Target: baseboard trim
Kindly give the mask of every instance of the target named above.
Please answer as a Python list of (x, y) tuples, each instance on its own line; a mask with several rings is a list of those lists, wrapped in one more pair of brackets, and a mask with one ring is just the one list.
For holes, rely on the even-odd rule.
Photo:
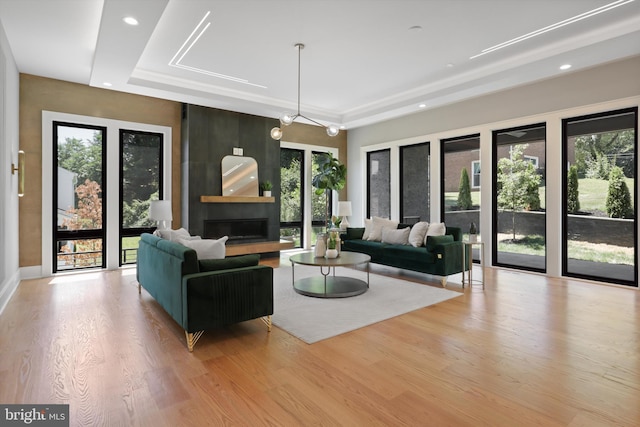
[(0, 285), (0, 313), (1, 315), (9, 301), (17, 289), (20, 282), (20, 273), (18, 269), (13, 275)]
[(42, 266), (30, 266), (28, 267), (21, 267), (19, 271), (20, 271), (20, 280), (35, 279), (44, 277), (43, 273)]

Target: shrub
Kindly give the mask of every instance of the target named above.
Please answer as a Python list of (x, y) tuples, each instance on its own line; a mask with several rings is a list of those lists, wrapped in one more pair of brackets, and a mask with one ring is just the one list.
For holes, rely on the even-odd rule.
[(468, 210), (472, 208), (472, 204), (470, 184), (468, 173), (466, 168), (461, 169), (461, 176), (459, 186), (457, 205), (461, 210)]
[(578, 184), (578, 170), (576, 165), (572, 165), (569, 169), (568, 173), (567, 194), (567, 209), (568, 213), (574, 214), (579, 212), (580, 208)]
[(615, 165), (611, 170), (609, 178), (609, 183), (606, 201), (606, 206), (607, 214), (612, 218), (627, 218), (632, 216), (631, 198), (629, 190), (625, 180), (624, 174), (621, 168)]

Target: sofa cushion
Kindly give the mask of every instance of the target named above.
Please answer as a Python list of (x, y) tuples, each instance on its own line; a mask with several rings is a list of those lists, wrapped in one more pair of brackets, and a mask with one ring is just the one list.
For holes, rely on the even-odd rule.
[(388, 228), (394, 230), (396, 230), (398, 226), (398, 222), (388, 219), (374, 216), (372, 220), (373, 223), (372, 228), (367, 240), (372, 241), (382, 241), (382, 232), (384, 228)]
[(221, 259), (225, 258), (226, 249), (225, 244), (229, 236), (225, 236), (219, 239), (186, 240), (182, 240), (181, 243), (185, 246), (193, 249), (196, 251), (199, 260), (208, 259)]
[(425, 238), (429, 225), (429, 223), (425, 221), (422, 221), (417, 223), (412, 226), (408, 240), (409, 244), (415, 247), (419, 247), (424, 245)]
[(209, 259), (199, 260), (200, 272), (224, 270), (254, 266), (259, 264), (260, 256), (259, 254), (251, 254), (247, 255), (244, 255), (229, 257), (222, 259)]
[(416, 268), (416, 266), (423, 264), (430, 264), (435, 262), (435, 255), (426, 251), (425, 247), (414, 247), (410, 245), (385, 245), (384, 250), (384, 263), (401, 268), (407, 268), (411, 267), (416, 270), (421, 271), (421, 268)]
[(370, 256), (372, 262), (382, 259), (383, 253), (383, 244), (379, 242), (375, 242), (364, 240), (345, 240), (342, 245), (342, 249), (346, 251), (350, 251), (362, 253), (366, 254)]
[(403, 245), (408, 245), (408, 241), (410, 232), (410, 228), (397, 229), (383, 228), (382, 233), (382, 241), (383, 243)]
[(441, 236), (427, 236), (426, 239), (426, 245), (427, 251), (432, 252), (435, 248), (435, 246), (445, 243), (453, 242), (454, 240), (453, 236), (451, 235), (443, 235)]

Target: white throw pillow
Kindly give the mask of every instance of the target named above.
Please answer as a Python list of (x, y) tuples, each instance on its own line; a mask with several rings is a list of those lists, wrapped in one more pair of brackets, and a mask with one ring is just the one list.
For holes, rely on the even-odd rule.
[(444, 222), (440, 223), (430, 223), (426, 234), (424, 240), (424, 244), (426, 247), (426, 241), (428, 236), (442, 236), (446, 234), (446, 227)]
[(181, 244), (195, 250), (199, 260), (210, 259), (224, 259), (226, 254), (225, 242), (228, 240), (228, 235), (216, 240), (214, 239), (188, 240), (184, 239), (180, 241)]
[(373, 223), (372, 228), (367, 240), (372, 241), (382, 241), (382, 232), (384, 228), (388, 228), (393, 230), (397, 230), (398, 222), (383, 218), (374, 216), (372, 220)]
[(166, 229), (157, 229), (153, 234), (164, 239), (172, 241), (177, 242), (181, 239), (190, 237), (189, 233), (185, 228), (181, 228), (176, 230)]
[(424, 245), (425, 238), (429, 225), (429, 223), (425, 221), (422, 221), (412, 225), (408, 240), (409, 244), (415, 247), (419, 247)]
[(383, 243), (404, 245), (408, 245), (408, 241), (411, 229), (408, 227), (402, 229), (398, 229), (382, 228), (382, 241)]
[(366, 218), (365, 220), (364, 218), (365, 229), (363, 235), (362, 240), (368, 240), (373, 224), (372, 220), (368, 218)]

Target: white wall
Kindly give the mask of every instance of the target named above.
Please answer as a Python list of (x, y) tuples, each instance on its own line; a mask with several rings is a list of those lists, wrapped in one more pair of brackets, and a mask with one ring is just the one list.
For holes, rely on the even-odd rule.
[[(440, 139), (480, 133), (481, 160), (483, 166), (481, 176), (481, 205), (484, 212), (481, 216), (481, 227), (483, 234), (490, 236), (492, 232), (490, 210), (492, 200), (491, 183), (492, 144), (491, 137), (493, 130), (543, 122), (547, 122), (547, 183), (561, 182), (561, 120), (566, 118), (640, 105), (640, 55), (620, 61), (511, 89), (372, 125), (348, 130), (348, 187), (353, 209), (351, 225), (362, 226), (366, 207), (366, 153), (374, 149), (391, 148), (392, 154), (402, 145), (423, 142), (431, 142), (431, 162), (430, 166), (432, 179), (431, 196), (431, 221), (440, 220)], [(547, 270), (549, 275), (560, 276), (561, 191), (560, 186), (547, 185)], [(490, 239), (485, 239), (485, 256), (490, 266), (491, 243)], [(399, 215), (397, 207), (392, 202), (392, 218), (397, 220)], [(397, 192), (392, 192), (392, 199), (397, 196)]]
[(17, 163), (19, 136), (19, 74), (3, 28), (0, 23), (0, 201), (0, 314), (19, 284), (19, 264), (18, 253), (19, 241), (18, 237), (19, 205), (17, 190), (17, 175), (11, 175), (11, 163)]

